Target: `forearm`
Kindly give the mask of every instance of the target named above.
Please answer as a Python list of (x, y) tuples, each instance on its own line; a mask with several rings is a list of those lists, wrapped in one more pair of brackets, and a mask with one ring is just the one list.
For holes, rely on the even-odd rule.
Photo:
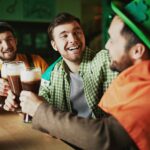
[(90, 149), (88, 150), (95, 149), (93, 150), (101, 149), (105, 150), (112, 149), (119, 150), (126, 148), (129, 150), (131, 145), (132, 145), (132, 142), (126, 133), (114, 118), (112, 117), (107, 118), (100, 121), (101, 120), (95, 119), (86, 119), (75, 116), (70, 113), (62, 112), (58, 111), (51, 106), (45, 103), (44, 103), (39, 106), (39, 107), (33, 119), (33, 127), (44, 132), (46, 132), (53, 136), (66, 141), (79, 147), (83, 149)]

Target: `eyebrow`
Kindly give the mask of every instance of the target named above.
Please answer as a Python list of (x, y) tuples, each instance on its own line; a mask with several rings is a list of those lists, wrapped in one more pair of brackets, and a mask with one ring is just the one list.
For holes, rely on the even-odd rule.
[(61, 31), (63, 32), (59, 33), (59, 35), (65, 34), (67, 31)]

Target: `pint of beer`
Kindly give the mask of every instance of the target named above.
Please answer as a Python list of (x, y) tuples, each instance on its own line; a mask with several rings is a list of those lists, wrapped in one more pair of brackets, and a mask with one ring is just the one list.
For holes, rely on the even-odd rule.
[[(3, 62), (1, 66), (1, 78), (5, 79), (3, 80), (5, 81), (6, 80), (7, 83), (7, 62)], [(6, 96), (4, 96), (0, 95), (0, 106), (1, 108), (4, 104), (4, 102), (6, 98)]]
[(1, 67), (1, 78), (8, 80), (7, 79), (7, 64), (9, 63), (5, 62), (4, 62)]
[(20, 93), (22, 89), (20, 78), (20, 72), (23, 70), (25, 70), (25, 66), (24, 62), (20, 61), (14, 61), (7, 63), (7, 68), (6, 66), (7, 72), (7, 76), (10, 87), (12, 92), (16, 95), (16, 99), (15, 99), (18, 104), (20, 104), (19, 98), (20, 94)]
[[(31, 91), (37, 94), (38, 94), (41, 80), (41, 70), (40, 68), (32, 67), (30, 68), (26, 68), (25, 70), (21, 71), (21, 76), (20, 74), (21, 79), (21, 83), (23, 91), (24, 90)], [(25, 114), (24, 117), (24, 122), (31, 122), (32, 117), (27, 114)]]

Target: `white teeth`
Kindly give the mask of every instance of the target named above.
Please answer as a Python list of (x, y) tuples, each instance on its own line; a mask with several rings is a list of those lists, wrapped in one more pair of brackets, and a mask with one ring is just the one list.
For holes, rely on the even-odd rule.
[(79, 48), (79, 46), (75, 46), (77, 47), (72, 47), (68, 49), (71, 51), (72, 51)]

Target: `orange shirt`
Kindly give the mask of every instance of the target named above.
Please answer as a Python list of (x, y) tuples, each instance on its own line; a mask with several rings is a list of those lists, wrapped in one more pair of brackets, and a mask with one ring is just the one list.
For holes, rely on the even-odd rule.
[[(48, 64), (46, 62), (41, 56), (37, 55), (31, 55), (33, 63), (35, 67), (40, 67), (42, 71), (42, 73), (44, 73), (48, 66)], [(16, 59), (18, 61), (23, 61), (28, 68), (30, 66), (26, 55), (24, 54), (17, 54)]]
[(129, 68), (121, 73), (112, 83), (102, 98), (99, 104), (100, 107), (107, 112), (114, 116), (120, 123), (128, 133), (136, 144), (140, 150), (150, 150), (150, 61), (144, 61), (142, 62), (137, 64)]

